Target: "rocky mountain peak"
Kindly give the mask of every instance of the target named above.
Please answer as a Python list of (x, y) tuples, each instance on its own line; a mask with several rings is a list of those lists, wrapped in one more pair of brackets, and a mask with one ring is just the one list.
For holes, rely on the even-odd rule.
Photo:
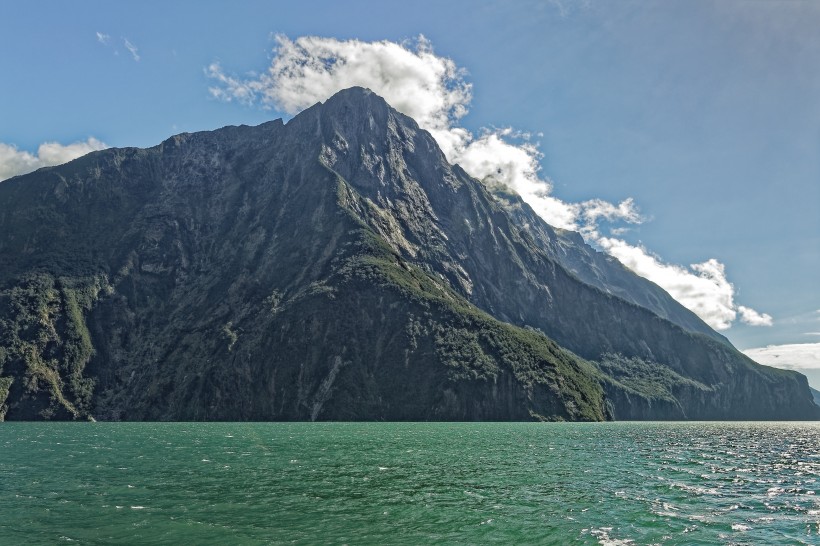
[(819, 417), (803, 375), (761, 367), (715, 338), (659, 288), (591, 252), (578, 237), (557, 233), (520, 200), (506, 204), (458, 167), (449, 164), (431, 135), (370, 90), (353, 87), (311, 107), (289, 121), (181, 135), (149, 149), (104, 150), (59, 167), (28, 174), (0, 185), (0, 418), (206, 419), (259, 420), (301, 419), (464, 420), (576, 419), (787, 419)]
[(423, 186), (426, 191), (438, 192), (442, 184), (452, 186), (457, 185), (456, 177), (434, 138), (411, 118), (395, 110), (380, 96), (368, 89), (355, 87), (340, 91), (323, 103), (319, 103), (297, 115), (287, 125), (288, 129), (317, 148), (320, 162), (337, 174), (373, 201), (384, 203), (386, 199), (395, 199), (412, 193), (420, 197), (418, 188)]
[(323, 109), (328, 113), (343, 119), (346, 111), (353, 112), (357, 117), (361, 117), (361, 113), (369, 113), (378, 112), (385, 113), (393, 108), (381, 97), (368, 88), (356, 86), (338, 91), (323, 103)]

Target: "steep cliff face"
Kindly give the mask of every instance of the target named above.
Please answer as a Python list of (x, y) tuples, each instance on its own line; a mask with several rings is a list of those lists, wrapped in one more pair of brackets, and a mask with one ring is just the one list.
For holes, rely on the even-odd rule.
[[(449, 166), (431, 136), (376, 96), (368, 95), (364, 113), (360, 92), (342, 92), (325, 104), (303, 113), (297, 120), (323, 136), (322, 162), (349, 181), (371, 205), (360, 210), (360, 216), (404, 257), (443, 280), (472, 303), (505, 322), (538, 329), (582, 357), (597, 361), (609, 353), (628, 359), (638, 358), (695, 382), (707, 392), (708, 403), (690, 392), (688, 383), (672, 393), (678, 402), (677, 418), (762, 418), (785, 411), (791, 415), (818, 415), (807, 395), (807, 384), (802, 376), (758, 366), (733, 348), (728, 341), (654, 285), (585, 245), (579, 235), (555, 231), (516, 197), (501, 198), (471, 178), (457, 166)], [(635, 415), (633, 407), (612, 402), (616, 417)], [(749, 399), (759, 388), (773, 395), (749, 405)], [(791, 410), (785, 392), (793, 393), (801, 408)], [(653, 418), (652, 410), (639, 415), (643, 418)], [(652, 400), (654, 390), (643, 393)]]
[[(366, 224), (360, 211), (374, 207), (353, 185), (325, 166), (323, 142), (307, 114), (284, 126), (281, 122), (175, 137), (150, 150), (110, 150), (3, 184), (5, 195), (2, 279), (8, 298), (2, 299), (3, 381), (9, 385), (3, 401), (7, 418), (192, 419), (603, 419), (608, 416), (595, 368), (539, 334), (506, 324), (477, 309), (442, 281), (402, 258), (379, 232)], [(72, 337), (64, 326), (71, 316), (77, 316), (88, 343), (73, 361), (67, 358)], [(64, 286), (90, 286), (78, 315), (69, 305)], [(36, 217), (43, 210), (50, 222)]]
[(803, 376), (754, 364), (656, 287), (599, 256), (572, 235), (555, 232), (522, 203), (494, 195), (458, 167), (449, 165), (429, 134), (367, 90), (353, 88), (311, 108), (289, 121), (176, 136), (153, 148), (107, 150), (0, 184), (0, 411), (6, 418), (197, 419), (457, 419), (462, 420), (664, 418), (798, 419), (819, 417)]
[(552, 227), (542, 219), (516, 195), (495, 187), (494, 195), (516, 221), (516, 225), (523, 228), (535, 241), (539, 248), (547, 252), (549, 256), (582, 281), (612, 295), (645, 308), (688, 331), (702, 334), (729, 345), (730, 341), (710, 327), (694, 313), (680, 304), (660, 287), (648, 280), (636, 275), (613, 257), (597, 250), (586, 244), (579, 233)]

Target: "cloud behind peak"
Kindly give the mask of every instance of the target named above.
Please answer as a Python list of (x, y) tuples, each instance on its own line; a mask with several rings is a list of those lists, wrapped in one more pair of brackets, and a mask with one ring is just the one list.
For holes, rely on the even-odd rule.
[(46, 142), (40, 145), (36, 154), (24, 150), (20, 150), (13, 144), (0, 143), (0, 181), (19, 175), (26, 174), (42, 167), (62, 164), (82, 156), (90, 152), (107, 148), (106, 144), (93, 137), (89, 137), (86, 141), (80, 141), (65, 145), (55, 142)]
[(714, 328), (725, 331), (738, 319), (750, 325), (772, 325), (772, 317), (736, 303), (734, 286), (727, 279), (724, 265), (714, 258), (686, 267), (669, 264), (642, 246), (631, 244), (618, 236), (608, 237), (602, 233), (604, 223), (612, 235), (625, 233), (624, 225), (643, 223), (644, 219), (631, 197), (616, 204), (598, 198), (576, 203), (565, 201), (553, 195), (553, 183), (541, 173), (539, 143), (520, 138), (512, 128), (485, 129), (476, 135), (457, 124), (468, 111), (473, 91), (464, 71), (450, 59), (436, 54), (430, 42), (422, 36), (407, 42), (344, 40), (304, 35), (294, 40), (278, 34), (271, 64), (261, 73), (242, 78), (228, 73), (215, 61), (204, 72), (215, 84), (208, 88), (212, 96), (220, 100), (273, 109), (292, 115), (346, 88), (357, 86), (369, 88), (386, 99), (394, 108), (411, 117), (432, 134), (450, 162), (459, 164), (471, 175), (488, 183), (505, 185), (516, 192), (543, 218), (553, 226), (579, 231), (587, 241), (612, 255), (638, 274), (656, 283)]

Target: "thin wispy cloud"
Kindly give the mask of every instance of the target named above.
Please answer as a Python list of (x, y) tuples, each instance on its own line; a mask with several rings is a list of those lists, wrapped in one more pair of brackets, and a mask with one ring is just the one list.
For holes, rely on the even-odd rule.
[(206, 75), (216, 83), (208, 89), (211, 95), (220, 100), (276, 110), (293, 115), (317, 102), (324, 101), (341, 89), (357, 86), (367, 87), (383, 97), (396, 109), (413, 118), (434, 136), (450, 162), (459, 164), (470, 174), (488, 184), (501, 184), (515, 191), (543, 218), (553, 226), (579, 231), (587, 241), (611, 254), (634, 271), (659, 285), (717, 330), (727, 329), (738, 319), (750, 325), (769, 326), (773, 317), (736, 303), (734, 286), (727, 279), (724, 265), (714, 258), (686, 267), (667, 263), (644, 247), (633, 245), (621, 238), (627, 226), (645, 221), (631, 197), (616, 203), (598, 199), (572, 203), (553, 196), (553, 183), (541, 173), (539, 144), (522, 138), (511, 128), (489, 128), (475, 134), (460, 126), (458, 121), (467, 114), (472, 97), (472, 85), (465, 80), (465, 72), (450, 59), (435, 54), (429, 41), (423, 37), (402, 44), (388, 41), (370, 42), (306, 36), (293, 40), (278, 34), (270, 67), (259, 74), (243, 78), (227, 73), (216, 61), (205, 69)]
[(138, 48), (130, 42), (127, 38), (123, 38), (123, 43), (126, 48), (131, 54), (135, 62), (140, 62), (140, 56), (138, 53)]
[(586, 10), (590, 8), (590, 0), (548, 0), (548, 5), (555, 9), (560, 17), (566, 19), (578, 11)]
[(749, 349), (742, 351), (748, 356), (759, 363), (784, 369), (801, 370), (805, 370), (820, 369), (820, 343), (806, 343), (798, 344), (770, 345), (766, 347)]
[[(134, 44), (126, 37), (122, 37), (122, 44), (128, 51), (135, 62), (139, 62), (141, 58), (138, 47)], [(112, 46), (110, 34), (103, 33), (98, 31), (96, 35), (98, 42), (106, 46), (110, 47)], [(120, 52), (114, 45), (113, 47), (113, 53), (115, 56), (119, 56)]]
[(9, 178), (31, 172), (42, 167), (62, 164), (82, 156), (90, 152), (107, 148), (106, 144), (90, 136), (87, 140), (64, 145), (57, 142), (47, 142), (40, 145), (36, 153), (20, 150), (13, 144), (0, 143), (0, 182)]
[(789, 315), (779, 318), (778, 323), (782, 324), (797, 325), (805, 325), (804, 328), (808, 329), (812, 329), (816, 328), (818, 323), (820, 323), (820, 310), (811, 310)]

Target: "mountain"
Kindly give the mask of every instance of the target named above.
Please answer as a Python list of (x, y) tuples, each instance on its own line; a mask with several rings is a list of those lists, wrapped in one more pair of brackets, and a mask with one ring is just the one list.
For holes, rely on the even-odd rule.
[(432, 136), (369, 90), (352, 87), (289, 120), (175, 136), (150, 149), (109, 149), (0, 183), (0, 412), (6, 419), (251, 420), (294, 419), (383, 420), (817, 419), (820, 415), (803, 375), (757, 365), (656, 286), (584, 244), (579, 235), (552, 229), (516, 196), (501, 195), (447, 162)]
[(703, 334), (731, 346), (729, 340), (715, 331), (694, 313), (680, 304), (659, 286), (646, 279), (635, 274), (612, 256), (596, 250), (587, 244), (579, 233), (550, 226), (545, 222), (517, 195), (495, 185), (492, 189), (495, 196), (515, 219), (517, 226), (524, 229), (548, 255), (581, 280), (607, 293), (650, 310), (657, 315), (691, 332)]

